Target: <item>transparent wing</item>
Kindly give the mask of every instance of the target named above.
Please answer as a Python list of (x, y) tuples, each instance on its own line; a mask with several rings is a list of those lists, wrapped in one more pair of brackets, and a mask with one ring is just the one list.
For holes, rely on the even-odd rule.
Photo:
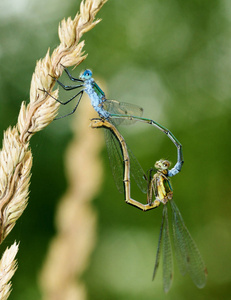
[(170, 200), (172, 211), (172, 220), (174, 243), (176, 251), (178, 265), (182, 274), (188, 272), (191, 278), (195, 284), (198, 288), (202, 288), (206, 285), (207, 270), (203, 260), (200, 253), (185, 224), (178, 208), (173, 200)]
[(179, 219), (175, 205), (173, 203), (173, 199), (169, 202), (171, 203), (172, 213), (172, 224), (173, 238), (175, 249), (176, 257), (178, 265), (180, 271), (183, 276), (187, 273), (187, 255), (186, 242), (184, 238), (184, 232), (183, 234), (184, 229)]
[(122, 153), (119, 141), (117, 139), (110, 129), (104, 129), (105, 138), (110, 165), (114, 180), (117, 188), (120, 193), (124, 192), (123, 191), (123, 160)]
[(133, 153), (129, 148), (127, 145), (127, 147), (128, 151), (130, 160), (131, 174), (140, 190), (144, 193), (147, 193), (148, 188), (148, 184), (146, 176), (144, 171), (141, 166), (139, 162)]
[(163, 211), (165, 222), (164, 221), (163, 238), (163, 279), (164, 291), (167, 293), (169, 290), (171, 286), (173, 275), (173, 263), (172, 250), (170, 238), (168, 221), (167, 206), (168, 205), (164, 205)]
[[(124, 166), (122, 153), (121, 146), (118, 140), (111, 130), (107, 129), (104, 130), (105, 134), (105, 137), (110, 164), (115, 183), (116, 183), (117, 188), (122, 194), (123, 190), (123, 174)], [(146, 178), (146, 176), (140, 164), (135, 156), (128, 146), (127, 146), (129, 157), (130, 159), (131, 175), (134, 179), (137, 185), (143, 193), (147, 193), (148, 184)], [(112, 123), (114, 126), (114, 119)]]
[(155, 276), (156, 276), (157, 270), (159, 266), (159, 263), (161, 251), (162, 240), (163, 234), (163, 229), (165, 221), (165, 216), (164, 211), (163, 209), (162, 220), (160, 230), (158, 243), (156, 257), (155, 264), (154, 268), (153, 275), (152, 279), (154, 280)]
[[(114, 100), (106, 100), (104, 103), (103, 108), (107, 111), (112, 114), (124, 114), (133, 116), (137, 116), (141, 117), (143, 113), (143, 108), (139, 107), (139, 106), (123, 102), (121, 102)], [(118, 125), (128, 125), (133, 124), (137, 121), (135, 120), (123, 120), (123, 118), (119, 119), (114, 120), (115, 124)]]

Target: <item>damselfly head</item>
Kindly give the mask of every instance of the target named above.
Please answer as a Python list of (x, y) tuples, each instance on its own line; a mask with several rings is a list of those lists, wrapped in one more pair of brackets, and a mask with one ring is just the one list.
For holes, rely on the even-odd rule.
[(80, 79), (86, 80), (92, 77), (92, 71), (88, 69), (87, 69), (82, 73), (80, 75)]
[(167, 160), (164, 160), (162, 159), (158, 161), (155, 163), (155, 168), (161, 171), (166, 170), (170, 167), (171, 163)]

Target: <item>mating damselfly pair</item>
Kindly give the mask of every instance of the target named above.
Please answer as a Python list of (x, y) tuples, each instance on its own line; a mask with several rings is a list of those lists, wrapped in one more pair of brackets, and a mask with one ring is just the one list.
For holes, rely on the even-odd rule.
[[(150, 210), (158, 207), (163, 203), (163, 211), (162, 220), (159, 238), (153, 275), (154, 280), (159, 264), (161, 248), (162, 246), (163, 266), (163, 279), (164, 291), (168, 292), (171, 286), (173, 275), (173, 263), (172, 248), (170, 238), (170, 231), (169, 226), (167, 205), (170, 203), (172, 214), (172, 234), (176, 256), (179, 268), (182, 275), (188, 273), (195, 284), (198, 288), (202, 288), (206, 285), (207, 270), (199, 251), (184, 222), (181, 214), (177, 206), (173, 200), (173, 190), (169, 178), (177, 174), (175, 171), (175, 167), (169, 170), (170, 162), (166, 160), (160, 160), (155, 163), (156, 172), (153, 174), (153, 168), (150, 169), (149, 176), (147, 176), (147, 204), (144, 204), (131, 198), (130, 173), (130, 161), (128, 149), (125, 140), (113, 124), (105, 120), (99, 119), (93, 119), (91, 126), (94, 128), (99, 128), (103, 127), (113, 132), (120, 144), (122, 153), (124, 160), (124, 174), (125, 202), (144, 211)], [(180, 157), (180, 151), (178, 151), (178, 157)]]
[[(68, 90), (80, 89), (77, 94), (64, 102), (54, 98), (59, 103), (65, 105), (78, 98), (77, 102), (73, 110), (69, 114), (56, 118), (59, 119), (72, 114), (76, 111), (84, 92), (88, 94), (93, 107), (99, 115), (100, 119), (94, 119), (92, 123), (92, 128), (105, 128), (105, 132), (106, 140), (109, 156), (117, 156), (123, 165), (121, 169), (123, 173), (123, 179), (113, 171), (119, 169), (115, 159), (111, 159), (113, 174), (118, 188), (122, 179), (124, 184), (125, 198), (126, 202), (144, 211), (158, 207), (162, 203), (163, 205), (163, 214), (153, 277), (154, 279), (159, 263), (161, 244), (163, 249), (163, 275), (164, 289), (167, 293), (171, 285), (173, 272), (173, 264), (167, 212), (167, 205), (169, 202), (172, 210), (172, 224), (173, 238), (177, 259), (181, 273), (184, 274), (188, 272), (197, 287), (202, 288), (206, 282), (207, 271), (198, 249), (187, 229), (178, 208), (172, 198), (173, 194), (169, 178), (178, 174), (181, 170), (183, 162), (182, 146), (172, 133), (166, 128), (152, 120), (148, 119), (142, 117), (143, 109), (138, 106), (113, 100), (108, 100), (102, 90), (97, 84), (92, 77), (92, 71), (86, 70), (77, 78), (73, 77), (68, 70), (64, 66), (64, 69), (70, 80), (78, 84), (70, 85), (65, 85), (54, 77), (54, 79), (63, 89)], [(116, 127), (117, 125), (133, 123), (137, 121), (152, 125), (166, 134), (177, 148), (177, 162), (173, 168), (169, 170), (170, 163), (165, 160), (161, 160), (155, 163), (156, 171), (153, 175), (153, 169), (150, 170), (149, 176), (145, 176), (143, 171), (134, 155), (129, 151), (124, 139)], [(131, 198), (130, 173), (132, 174), (141, 190), (147, 193), (147, 203), (145, 204)], [(117, 143), (117, 148), (114, 152), (113, 148)], [(120, 152), (118, 154), (118, 147)]]

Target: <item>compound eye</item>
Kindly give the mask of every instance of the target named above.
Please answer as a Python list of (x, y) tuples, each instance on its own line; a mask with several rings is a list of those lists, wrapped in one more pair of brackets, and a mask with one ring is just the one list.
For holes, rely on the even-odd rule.
[(92, 72), (89, 70), (85, 70), (84, 74), (83, 74), (86, 79), (87, 77), (87, 79), (91, 77), (92, 76)]

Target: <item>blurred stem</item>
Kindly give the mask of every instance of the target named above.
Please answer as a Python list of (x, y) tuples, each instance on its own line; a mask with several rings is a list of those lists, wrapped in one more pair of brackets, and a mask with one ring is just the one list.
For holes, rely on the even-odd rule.
[(92, 110), (88, 109), (89, 101), (83, 100), (78, 110), (78, 118), (74, 118), (73, 127), (74, 136), (67, 150), (65, 157), (65, 163), (67, 170), (67, 178), (69, 187), (58, 206), (56, 220), (57, 234), (51, 243), (46, 260), (40, 278), (40, 282), (43, 296), (43, 300), (60, 300), (66, 299), (71, 300), (82, 299), (86, 299), (86, 290), (79, 278), (86, 268), (89, 262), (89, 257), (95, 244), (96, 234), (96, 214), (92, 207), (91, 202), (99, 190), (102, 179), (102, 167), (100, 157), (100, 152), (103, 144), (102, 131), (92, 130), (89, 126), (89, 120)]

